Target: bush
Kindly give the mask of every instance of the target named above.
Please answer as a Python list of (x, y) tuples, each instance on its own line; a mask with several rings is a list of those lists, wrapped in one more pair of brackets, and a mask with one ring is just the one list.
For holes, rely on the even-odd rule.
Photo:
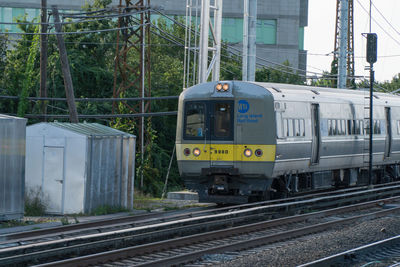
[(41, 187), (36, 187), (38, 188), (32, 188), (25, 192), (25, 216), (42, 216), (45, 214), (46, 208), (46, 203), (44, 195)]

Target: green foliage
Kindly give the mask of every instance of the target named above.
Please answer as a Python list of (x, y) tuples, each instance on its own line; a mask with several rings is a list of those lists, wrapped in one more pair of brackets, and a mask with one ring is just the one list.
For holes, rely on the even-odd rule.
[(68, 219), (69, 218), (65, 216), (61, 218), (60, 217), (60, 221), (62, 225), (69, 225), (70, 224)]
[(282, 65), (275, 68), (264, 68), (256, 71), (256, 81), (261, 82), (273, 82), (277, 83), (298, 84), (304, 84), (304, 78), (301, 77), (298, 73), (299, 72), (293, 73), (293, 72), (288, 61), (285, 61)]
[[(129, 210), (123, 207), (115, 206), (103, 205), (95, 208), (91, 213), (91, 215), (103, 215), (116, 213), (123, 212), (128, 212)], [(75, 220), (77, 220), (76, 218)]]
[(46, 203), (43, 192), (40, 186), (37, 188), (31, 189), (25, 192), (25, 216), (42, 216), (45, 214), (46, 208)]
[[(29, 51), (28, 59), (27, 59), (25, 71), (25, 78), (22, 84), (22, 90), (20, 95), (20, 99), (18, 107), (18, 111), (17, 113), (19, 117), (24, 117), (26, 111), (28, 106), (28, 102), (27, 98), (29, 95), (31, 89), (34, 88), (37, 81), (37, 70), (36, 72), (37, 66), (35, 66), (35, 62), (38, 56), (39, 40), (39, 35), (34, 35)], [(37, 26), (34, 32), (37, 33), (39, 32), (39, 26)]]

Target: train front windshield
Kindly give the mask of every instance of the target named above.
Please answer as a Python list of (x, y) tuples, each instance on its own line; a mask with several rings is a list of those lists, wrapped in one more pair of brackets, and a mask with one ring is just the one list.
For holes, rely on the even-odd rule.
[(233, 101), (201, 101), (197, 102), (186, 102), (185, 106), (184, 127), (184, 139), (189, 140), (211, 139), (212, 140), (233, 140), (233, 105), (234, 105)]

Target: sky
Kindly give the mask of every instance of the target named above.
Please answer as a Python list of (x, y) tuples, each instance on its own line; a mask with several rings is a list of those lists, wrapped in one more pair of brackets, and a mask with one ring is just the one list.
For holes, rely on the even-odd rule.
[[(400, 73), (400, 0), (372, 0), (373, 5), (372, 8), (372, 32), (378, 34), (378, 61), (374, 64), (375, 76), (375, 80), (381, 82), (392, 79), (396, 74)], [(307, 65), (307, 70), (319, 73), (323, 71), (330, 71), (330, 67), (333, 57), (332, 52), (334, 48), (336, 9), (336, 0), (309, 0), (308, 25), (305, 29), (305, 48), (308, 52)], [(366, 54), (366, 39), (361, 34), (369, 32), (369, 12), (370, 0), (354, 0), (354, 39), (355, 61), (355, 74), (357, 75), (369, 77), (369, 71), (364, 68), (370, 64), (366, 62), (365, 56)]]

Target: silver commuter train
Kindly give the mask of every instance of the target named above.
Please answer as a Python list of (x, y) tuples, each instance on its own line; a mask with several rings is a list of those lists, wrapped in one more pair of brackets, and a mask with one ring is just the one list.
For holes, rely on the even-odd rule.
[[(369, 113), (369, 92), (282, 84), (232, 81), (222, 81), (199, 84), (187, 89), (179, 96), (176, 142), (178, 168), (187, 188), (199, 192), (199, 201), (221, 203), (242, 203), (278, 197), (294, 192), (315, 190), (333, 187), (368, 184), (368, 159), (369, 121), (366, 117)], [(400, 149), (400, 97), (388, 94), (374, 93), (373, 152), (373, 181), (377, 183), (395, 180), (399, 175)]]

